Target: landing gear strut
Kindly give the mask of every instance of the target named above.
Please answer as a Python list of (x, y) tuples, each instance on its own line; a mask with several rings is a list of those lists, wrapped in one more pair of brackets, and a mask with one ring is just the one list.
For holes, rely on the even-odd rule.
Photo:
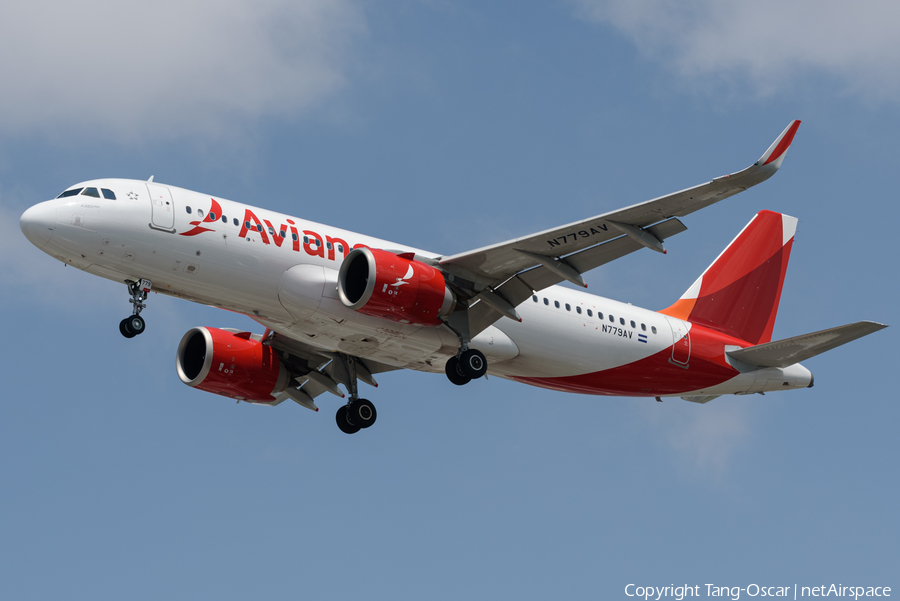
[(151, 280), (142, 279), (138, 282), (127, 280), (126, 281), (131, 297), (129, 301), (133, 306), (133, 315), (121, 321), (119, 325), (120, 333), (127, 338), (131, 338), (142, 333), (145, 329), (145, 324), (144, 320), (140, 315), (141, 311), (147, 306), (144, 303), (152, 286)]
[(453, 332), (459, 338), (460, 346), (457, 356), (449, 358), (445, 365), (445, 372), (449, 380), (456, 385), (464, 385), (472, 380), (483, 377), (487, 370), (487, 363), (485, 355), (477, 349), (469, 348), (470, 334), (468, 318), (464, 312), (458, 311), (450, 315), (444, 322), (445, 326)]
[(356, 358), (345, 355), (339, 355), (344, 371), (338, 379), (344, 383), (350, 393), (350, 399), (347, 405), (340, 407), (336, 414), (336, 421), (340, 430), (348, 434), (352, 434), (369, 427), (375, 423), (377, 416), (377, 412), (373, 403), (366, 399), (362, 399), (358, 397)]

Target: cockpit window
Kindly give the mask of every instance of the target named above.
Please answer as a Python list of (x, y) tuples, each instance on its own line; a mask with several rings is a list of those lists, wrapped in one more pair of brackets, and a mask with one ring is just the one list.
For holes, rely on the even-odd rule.
[(102, 190), (102, 194), (105, 199), (116, 200), (116, 196), (114, 192), (112, 190), (103, 188)]
[(89, 188), (85, 188), (81, 195), (83, 195), (96, 198), (100, 198), (100, 195), (97, 188), (93, 187), (87, 187)]
[(84, 188), (75, 188), (73, 189), (67, 190), (60, 194), (57, 198), (64, 198), (74, 196), (79, 194), (83, 189)]

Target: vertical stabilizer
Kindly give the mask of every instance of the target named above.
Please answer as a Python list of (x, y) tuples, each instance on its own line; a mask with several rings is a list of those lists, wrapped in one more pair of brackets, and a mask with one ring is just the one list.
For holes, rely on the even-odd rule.
[(716, 329), (756, 345), (770, 342), (797, 223), (797, 218), (769, 211), (760, 211), (675, 304), (659, 312), (667, 315)]

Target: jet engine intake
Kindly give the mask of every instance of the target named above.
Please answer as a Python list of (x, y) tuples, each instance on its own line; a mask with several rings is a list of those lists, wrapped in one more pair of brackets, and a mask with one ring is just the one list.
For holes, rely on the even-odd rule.
[(236, 333), (216, 328), (194, 327), (184, 335), (177, 350), (176, 367), (178, 375), (182, 382), (198, 389), (235, 399), (258, 403), (269, 403), (274, 400), (273, 393), (283, 392), (290, 380), (290, 374), (272, 348), (253, 338), (249, 332)]
[(338, 294), (344, 305), (361, 313), (400, 323), (432, 326), (441, 324), (439, 317), (448, 315), (455, 307), (455, 296), (447, 285), (441, 272), (425, 263), (384, 250), (361, 247), (350, 252), (342, 263), (338, 277)]

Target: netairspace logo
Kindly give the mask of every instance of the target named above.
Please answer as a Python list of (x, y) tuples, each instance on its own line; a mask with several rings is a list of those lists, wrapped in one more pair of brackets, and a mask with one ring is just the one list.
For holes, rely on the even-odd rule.
[(891, 596), (891, 587), (844, 586), (840, 584), (813, 586), (800, 586), (796, 584), (787, 586), (767, 586), (752, 584), (742, 587), (719, 586), (714, 584), (676, 586), (673, 584), (665, 587), (643, 586), (628, 584), (625, 588), (625, 594), (629, 597), (638, 597), (647, 601), (651, 599), (658, 601), (664, 598), (671, 598), (677, 601), (681, 601), (689, 597), (700, 597), (703, 589), (705, 598), (727, 598), (733, 601), (739, 601), (742, 595), (753, 598), (758, 597), (772, 597), (795, 600), (806, 597), (841, 597), (854, 599)]

